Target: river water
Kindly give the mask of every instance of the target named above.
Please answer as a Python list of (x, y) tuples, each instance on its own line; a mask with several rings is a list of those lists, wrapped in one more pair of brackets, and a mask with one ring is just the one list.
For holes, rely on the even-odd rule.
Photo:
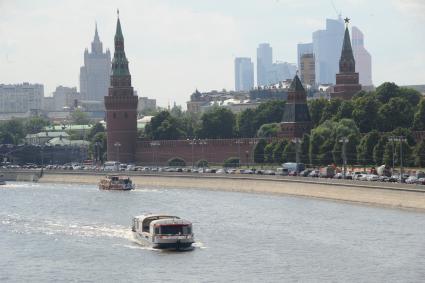
[[(312, 199), (269, 195), (195, 190), (142, 188), (129, 192), (99, 191), (96, 186), (84, 185), (10, 183), (0, 188), (0, 281), (23, 282), (81, 282), (165, 282), (388, 282), (423, 282), (425, 278), (425, 213), (397, 210)], [(130, 229), (131, 217), (145, 212), (174, 214), (192, 220), (197, 241), (194, 250), (187, 252), (172, 252), (160, 251), (141, 246), (134, 241)]]

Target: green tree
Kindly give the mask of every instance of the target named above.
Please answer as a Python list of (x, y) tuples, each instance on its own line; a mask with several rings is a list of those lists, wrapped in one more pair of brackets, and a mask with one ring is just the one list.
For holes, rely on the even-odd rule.
[(256, 133), (256, 125), (254, 124), (255, 114), (255, 110), (251, 109), (247, 109), (243, 111), (237, 116), (238, 131), (240, 136), (243, 137), (254, 137)]
[(325, 121), (333, 119), (336, 115), (341, 106), (342, 102), (342, 100), (340, 99), (331, 99), (325, 106), (323, 109), (322, 116), (320, 122), (321, 123), (325, 122)]
[(414, 160), (415, 166), (423, 168), (425, 168), (425, 140), (423, 140), (417, 144), (414, 150)]
[(71, 120), (73, 124), (78, 125), (85, 125), (89, 123), (90, 121), (90, 120), (87, 113), (82, 111), (78, 109), (71, 113)]
[(353, 101), (349, 100), (350, 101), (343, 101), (339, 107), (337, 112), (335, 116), (335, 118), (337, 121), (341, 119), (347, 118), (348, 119), (352, 119), (353, 112), (354, 108), (354, 104)]
[(198, 132), (198, 136), (202, 138), (231, 138), (235, 136), (235, 115), (229, 110), (225, 108), (220, 107), (216, 107), (211, 110), (203, 114), (201, 118), (201, 123), (200, 128)]
[(412, 128), (417, 131), (425, 131), (425, 99), (421, 99), (416, 113), (415, 114)]
[(282, 153), (282, 162), (295, 162), (296, 160), (296, 147), (294, 143), (290, 142), (288, 142), (285, 147)]
[(282, 154), (285, 148), (288, 143), (288, 141), (286, 140), (281, 140), (277, 142), (276, 142), (275, 146), (273, 150), (273, 159), (275, 163), (281, 163), (283, 162), (282, 158)]
[(105, 132), (99, 132), (95, 134), (91, 140), (89, 147), (89, 152), (92, 155), (93, 159), (97, 159), (102, 161), (103, 162), (105, 161), (104, 157), (105, 157), (107, 150), (107, 137)]
[(3, 143), (15, 144), (15, 145), (20, 143), (25, 136), (23, 121), (19, 119), (13, 118), (13, 119), (6, 121), (0, 125), (0, 135), (2, 138), (4, 142)]
[(412, 126), (413, 118), (413, 110), (411, 106), (407, 100), (399, 97), (390, 98), (389, 102), (381, 106), (377, 114), (381, 117), (379, 127), (381, 131), (387, 132), (392, 130), (398, 127), (410, 128)]
[(260, 164), (264, 163), (264, 150), (267, 144), (266, 140), (264, 139), (260, 139), (256, 145), (254, 149), (254, 162), (256, 163), (260, 163)]
[(145, 133), (147, 137), (156, 140), (173, 140), (182, 138), (186, 135), (183, 130), (183, 126), (180, 120), (170, 115), (169, 111), (162, 111), (155, 116), (151, 119), (150, 123), (146, 124)]
[(375, 130), (368, 133), (362, 137), (357, 148), (358, 156), (358, 162), (363, 165), (370, 165), (374, 164), (373, 154), (373, 150), (377, 143), (379, 142), (380, 136), (379, 132)]
[(314, 127), (318, 126), (321, 122), (323, 113), (325, 108), (328, 105), (329, 101), (323, 98), (318, 99), (310, 100), (308, 102), (308, 106), (312, 122)]
[(377, 128), (378, 120), (379, 116), (378, 115), (378, 111), (381, 105), (379, 101), (375, 99), (375, 97), (371, 95), (367, 95), (359, 98), (354, 101), (353, 118), (361, 132), (364, 133), (370, 132), (372, 130)]
[(376, 89), (376, 96), (379, 101), (384, 104), (390, 101), (391, 98), (399, 97), (400, 95), (400, 90), (398, 86), (394, 83), (389, 82), (385, 82), (378, 87)]
[(374, 147), (373, 152), (373, 158), (376, 165), (379, 165), (383, 163), (383, 157), (386, 145), (388, 142), (388, 137), (386, 136), (381, 136), (381, 137), (378, 142)]
[(32, 117), (24, 121), (24, 132), (27, 134), (35, 134), (41, 132), (44, 128), (50, 124), (49, 120), (46, 119), (42, 117)]
[(401, 87), (399, 90), (400, 97), (405, 99), (409, 102), (412, 107), (414, 107), (418, 105), (422, 98), (422, 97), (421, 93), (413, 89), (409, 88)]
[(285, 105), (286, 102), (282, 100), (271, 100), (260, 104), (255, 111), (255, 115), (253, 124), (256, 132), (262, 125), (270, 123), (278, 123), (282, 121)]
[(280, 124), (276, 123), (268, 123), (270, 124), (265, 124), (261, 126), (257, 133), (257, 137), (262, 138), (266, 138), (277, 137), (277, 135), (280, 129)]
[(104, 126), (99, 122), (95, 124), (94, 124), (90, 130), (88, 135), (88, 139), (91, 140), (97, 133), (101, 132), (105, 132), (106, 130)]
[(264, 159), (265, 163), (274, 163), (273, 155), (273, 151), (275, 147), (276, 143), (277, 142), (272, 142), (268, 144), (267, 144), (264, 149)]
[(310, 139), (310, 135), (308, 134), (304, 134), (302, 140), (301, 144), (300, 159), (301, 163), (305, 163), (305, 164), (309, 163), (310, 159), (309, 158), (309, 153)]

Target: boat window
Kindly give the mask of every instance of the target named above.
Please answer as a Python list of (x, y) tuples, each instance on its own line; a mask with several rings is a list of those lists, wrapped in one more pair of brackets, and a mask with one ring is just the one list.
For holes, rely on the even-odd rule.
[(179, 234), (183, 235), (190, 234), (190, 227), (187, 226), (189, 225), (162, 225), (160, 231), (162, 235), (172, 235)]

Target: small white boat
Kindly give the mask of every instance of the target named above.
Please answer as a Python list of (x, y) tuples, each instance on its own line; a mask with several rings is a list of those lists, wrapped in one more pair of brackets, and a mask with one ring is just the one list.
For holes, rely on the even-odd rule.
[(109, 175), (104, 178), (101, 179), (99, 183), (99, 189), (104, 190), (131, 190), (135, 189), (135, 186), (132, 181), (128, 176), (110, 175)]
[(135, 238), (145, 244), (158, 249), (169, 249), (182, 250), (189, 249), (194, 242), (194, 235), (192, 229), (192, 223), (188, 221), (175, 216), (152, 214), (144, 215), (133, 217), (132, 231), (134, 232)]

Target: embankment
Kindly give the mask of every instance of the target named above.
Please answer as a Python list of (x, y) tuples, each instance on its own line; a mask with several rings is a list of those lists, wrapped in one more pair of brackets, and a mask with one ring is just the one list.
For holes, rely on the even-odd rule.
[[(323, 182), (312, 180), (305, 180), (288, 179), (269, 177), (238, 177), (234, 176), (184, 175), (158, 174), (131, 174), (131, 177), (139, 189), (144, 187), (179, 188), (202, 189), (225, 191), (253, 193), (275, 194), (319, 198), (339, 201), (343, 201), (396, 208), (400, 208), (421, 210), (425, 211), (425, 190), (411, 186), (410, 187), (401, 185), (383, 186), (376, 184), (371, 185), (363, 184), (330, 182)], [(54, 173), (46, 172), (39, 182), (68, 183), (97, 184), (99, 180), (104, 174), (98, 173)]]

